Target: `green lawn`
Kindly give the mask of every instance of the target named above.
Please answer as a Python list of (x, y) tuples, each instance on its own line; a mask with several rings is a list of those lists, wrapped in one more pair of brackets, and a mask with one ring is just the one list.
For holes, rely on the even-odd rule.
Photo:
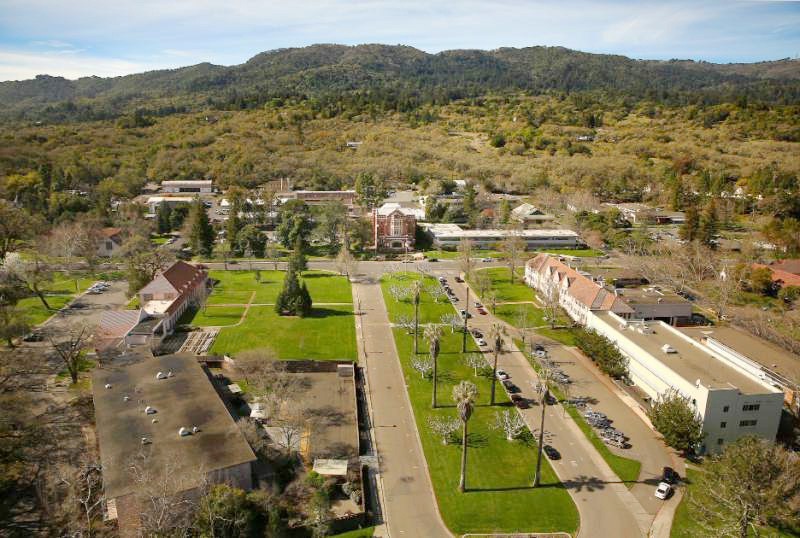
[(575, 346), (575, 329), (569, 328), (554, 329), (546, 328), (541, 329), (537, 329), (536, 332), (541, 335), (544, 336), (568, 346)]
[(47, 295), (45, 298), (51, 309), (51, 310), (46, 309), (39, 298), (36, 296), (25, 298), (18, 301), (17, 307), (26, 314), (32, 325), (37, 325), (45, 321), (59, 309), (65, 306), (73, 297), (70, 295)]
[(605, 255), (602, 251), (591, 249), (574, 249), (576, 250), (568, 249), (537, 249), (536, 251), (532, 251), (534, 256), (536, 252), (545, 252), (556, 255), (583, 257), (595, 257)]
[[(398, 285), (405, 287), (411, 287), (412, 281), (421, 278), (417, 273), (404, 272), (385, 275), (381, 279), (381, 284), (384, 296), (386, 300), (386, 304), (391, 321), (396, 320), (398, 315), (403, 315), (413, 319), (414, 313), (414, 305), (410, 299), (406, 302), (399, 303), (391, 298), (388, 293), (389, 286)], [(432, 297), (424, 291), (420, 294), (419, 317), (419, 323), (439, 323), (443, 315), (456, 314), (445, 295), (440, 303), (435, 303)], [(438, 282), (432, 277), (426, 277), (424, 287), (439, 286)]]
[[(622, 481), (630, 488), (637, 479), (641, 468), (641, 463), (637, 460), (632, 459), (619, 456), (611, 452), (607, 446), (596, 434), (573, 405), (564, 405), (567, 411), (587, 438), (597, 450), (606, 462)], [(531, 356), (527, 350), (522, 351), (535, 370), (540, 371), (540, 367), (537, 361)], [(552, 391), (555, 397), (560, 400), (565, 397), (555, 387)], [(517, 347), (522, 349), (520, 342), (516, 342)]]
[[(210, 276), (215, 282), (214, 289), (208, 300), (208, 304), (247, 304), (254, 290), (256, 293), (252, 303), (261, 304), (270, 304), (275, 302), (277, 296), (282, 288), (285, 275), (285, 271), (262, 270), (259, 272), (260, 280), (256, 281), (256, 271), (210, 271)], [(302, 274), (302, 280), (306, 283), (314, 303), (352, 303), (350, 284), (346, 278), (332, 273), (321, 271), (307, 271)]]
[[(213, 326), (228, 326), (238, 323), (246, 308), (238, 306), (232, 307), (210, 306), (206, 308), (202, 308), (195, 314), (191, 320), (191, 324), (198, 327)], [(188, 320), (182, 319), (181, 323), (188, 323)]]
[[(509, 301), (533, 301), (535, 296), (533, 289), (524, 284), (522, 278), (523, 270), (517, 269), (513, 285), (510, 280), (510, 272), (508, 268), (504, 267), (500, 268), (495, 268), (479, 269), (478, 272), (482, 275), (491, 277), (492, 288), (496, 294), (496, 298), (498, 302)], [(470, 281), (473, 290), (477, 291), (474, 281)]]
[(499, 318), (514, 326), (520, 326), (519, 322), (521, 313), (526, 315), (527, 323), (524, 323), (525, 327), (536, 327), (548, 324), (544, 319), (544, 312), (533, 304), (527, 303), (521, 304), (498, 304), (494, 313)]
[[(687, 482), (685, 494), (675, 513), (670, 535), (671, 538), (694, 538), (702, 535), (702, 530), (700, 526), (692, 517), (689, 505), (688, 496), (697, 485), (697, 481), (701, 474), (701, 471), (691, 469), (687, 469), (687, 476), (685, 477)], [(782, 532), (777, 529), (762, 526), (759, 530), (759, 536), (763, 538), (790, 538), (798, 535), (788, 532)], [(755, 536), (751, 529), (747, 536)]]
[(375, 526), (363, 528), (334, 535), (332, 535), (332, 538), (369, 538), (373, 537)]
[[(460, 254), (458, 251), (438, 250), (430, 250), (424, 252), (425, 256), (429, 258), (448, 259), (454, 259), (458, 258)], [(487, 257), (496, 258), (503, 257), (504, 253), (494, 250), (473, 250), (473, 257), (478, 258)]]
[[(271, 306), (250, 307), (244, 322), (238, 326), (221, 329), (211, 349), (212, 354), (230, 354), (249, 349), (269, 348), (275, 352), (280, 359), (304, 359), (327, 360), (337, 359), (354, 360), (356, 356), (355, 329), (352, 306), (340, 306), (314, 307), (312, 315), (305, 318), (278, 316)], [(213, 307), (227, 310), (229, 307)], [(212, 308), (208, 308), (208, 312), (212, 313)]]
[[(411, 368), (409, 363), (413, 353), (413, 339), (404, 329), (393, 329), (400, 360), (442, 517), (449, 529), (455, 533), (475, 532), (488, 533), (575, 531), (578, 525), (578, 513), (570, 497), (558, 480), (547, 461), (543, 462), (543, 488), (530, 488), (535, 468), (535, 446), (533, 442), (507, 441), (502, 434), (492, 428), (497, 411), (512, 409), (502, 388), (498, 385), (498, 406), (489, 407), (490, 380), (484, 377), (475, 377), (471, 368), (465, 364), (460, 353), (461, 339), (459, 334), (444, 330), (439, 361), (440, 380), (438, 393), (440, 408), (431, 410), (431, 383)], [(428, 416), (455, 417), (455, 408), (450, 396), (453, 386), (466, 378), (478, 386), (480, 396), (469, 424), (470, 431), (467, 476), (467, 493), (457, 492), (460, 460), (460, 445), (442, 445), (441, 440), (429, 432), (427, 424)], [(385, 292), (384, 297), (392, 317), (404, 309)], [(432, 307), (426, 304), (423, 308), (425, 320), (437, 317), (424, 311)], [(475, 351), (474, 344), (469, 338), (470, 351)]]

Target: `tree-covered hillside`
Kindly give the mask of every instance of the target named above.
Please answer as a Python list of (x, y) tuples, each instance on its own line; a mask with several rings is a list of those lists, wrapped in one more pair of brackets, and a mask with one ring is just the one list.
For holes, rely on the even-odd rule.
[(754, 64), (722, 65), (681, 61), (662, 62), (634, 60), (620, 56), (583, 53), (559, 47), (503, 48), (491, 51), (457, 50), (431, 54), (406, 46), (366, 45), (355, 46), (317, 45), (303, 48), (281, 49), (259, 54), (243, 64), (229, 67), (203, 64), (171, 70), (162, 70), (114, 78), (88, 77), (72, 81), (43, 75), (31, 80), (0, 83), (0, 113), (7, 119), (25, 119), (45, 122), (115, 118), (138, 109), (152, 115), (165, 115), (210, 105), (222, 109), (258, 107), (276, 98), (309, 98), (328, 103), (347, 95), (383, 108), (402, 111), (428, 104), (443, 104), (457, 98), (473, 97), (496, 91), (558, 92), (597, 91), (672, 104), (711, 104), (745, 99), (758, 102), (787, 104), (800, 102), (800, 62), (789, 60)]

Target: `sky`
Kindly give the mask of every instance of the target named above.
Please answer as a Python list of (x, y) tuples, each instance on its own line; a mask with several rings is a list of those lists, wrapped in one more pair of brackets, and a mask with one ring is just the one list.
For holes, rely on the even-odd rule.
[(136, 0), (0, 0), (0, 81), (30, 79), (41, 73), (73, 79), (85, 76), (117, 76), (150, 70), (177, 67), (206, 62), (223, 65), (240, 64), (261, 51), (323, 43), (355, 44), (374, 43), (409, 45), (430, 53), (454, 49), (490, 49), (541, 45), (561, 46), (588, 52), (616, 54), (643, 59), (690, 59), (724, 63), (764, 61), (800, 56), (800, 2), (716, 0), (675, 1), (499, 0)]

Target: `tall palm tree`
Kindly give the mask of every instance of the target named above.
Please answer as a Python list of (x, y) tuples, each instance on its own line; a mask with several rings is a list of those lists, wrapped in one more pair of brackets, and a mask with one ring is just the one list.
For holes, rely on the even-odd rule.
[(433, 383), (432, 402), (432, 408), (436, 408), (437, 404), (436, 400), (437, 394), (437, 367), (438, 363), (437, 359), (440, 351), (440, 341), (442, 334), (441, 326), (434, 324), (429, 324), (424, 331), (424, 338), (428, 341), (429, 347), (429, 352), (432, 362), (432, 379)]
[(499, 353), (502, 351), (503, 341), (503, 337), (506, 333), (505, 326), (499, 323), (493, 323), (488, 332), (488, 337), (492, 346), (494, 355), (492, 379), (490, 404), (495, 405), (495, 395), (497, 375), (497, 366)]
[(466, 472), (467, 443), (468, 429), (468, 422), (473, 412), (474, 407), (474, 403), (478, 396), (478, 392), (477, 388), (473, 383), (466, 381), (461, 381), (459, 384), (453, 387), (452, 398), (456, 402), (458, 415), (463, 422), (462, 439), (462, 452), (460, 474), (460, 479), (458, 488), (460, 492), (464, 492), (466, 488), (465, 478)]
[(548, 368), (541, 368), (539, 372), (539, 384), (534, 387), (541, 396), (541, 410), (542, 408), (537, 453), (537, 459), (533, 487), (537, 487), (540, 485), (541, 469), (542, 453), (543, 449), (545, 414), (547, 403), (550, 397), (550, 386), (555, 380), (552, 369)]
[(418, 339), (419, 317), (419, 305), (421, 292), (423, 288), (423, 284), (421, 279), (416, 279), (412, 284), (411, 288), (415, 310), (414, 319), (414, 354), (418, 354)]

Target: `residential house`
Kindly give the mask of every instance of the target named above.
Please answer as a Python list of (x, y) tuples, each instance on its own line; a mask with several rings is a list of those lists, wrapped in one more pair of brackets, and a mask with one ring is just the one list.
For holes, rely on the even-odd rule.
[(112, 257), (117, 255), (121, 252), (123, 244), (123, 232), (122, 228), (112, 227), (105, 227), (100, 230), (99, 237), (99, 242), (97, 252), (98, 256), (108, 257)]
[(771, 280), (780, 287), (789, 286), (800, 286), (800, 275), (778, 268), (780, 266), (772, 265), (769, 266), (755, 263), (751, 265), (755, 269), (768, 269), (771, 273)]
[(511, 220), (521, 223), (524, 227), (539, 226), (554, 220), (554, 216), (546, 214), (536, 207), (529, 203), (523, 203), (511, 210)]

